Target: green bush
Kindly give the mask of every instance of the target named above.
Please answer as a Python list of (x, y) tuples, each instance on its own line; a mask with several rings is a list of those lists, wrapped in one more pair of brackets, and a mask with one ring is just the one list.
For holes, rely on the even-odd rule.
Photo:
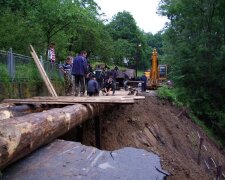
[(161, 99), (165, 99), (169, 100), (169, 101), (174, 103), (179, 106), (180, 106), (184, 105), (178, 100), (177, 95), (177, 90), (173, 88), (173, 89), (167, 87), (169, 86), (165, 85), (157, 89), (157, 93), (158, 95)]
[[(12, 78), (9, 76), (6, 64), (0, 64), (0, 82), (1, 94), (0, 99), (7, 98), (24, 98), (41, 95), (46, 95), (47, 91), (47, 89), (44, 84), (44, 82), (36, 66), (33, 61), (28, 62), (30, 63), (17, 63), (15, 67), (15, 76)], [(58, 94), (63, 94), (64, 90), (64, 84), (63, 77), (60, 77), (56, 68), (47, 76), (50, 78), (53, 85)], [(38, 86), (40, 91), (37, 90)]]
[(0, 63), (0, 80), (4, 83), (8, 83), (9, 81), (9, 77), (10, 79), (7, 69), (6, 64), (4, 64)]

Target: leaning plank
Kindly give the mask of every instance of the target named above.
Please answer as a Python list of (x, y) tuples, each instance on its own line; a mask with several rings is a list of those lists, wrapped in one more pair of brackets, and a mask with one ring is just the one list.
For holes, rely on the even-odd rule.
[(49, 84), (48, 78), (46, 72), (45, 74), (43, 68), (39, 63), (39, 61), (36, 56), (32, 51), (31, 54), (33, 58), (40, 73), (42, 77), (47, 88), (49, 92), (52, 96), (56, 96), (54, 92), (51, 87), (50, 82)]
[(58, 137), (62, 135), (77, 125), (94, 116), (104, 110), (105, 106), (97, 105), (89, 105), (91, 104), (85, 106), (80, 104), (75, 104), (77, 105), (67, 106), (63, 108), (54, 109), (39, 113), (35, 113), (27, 115), (20, 117), (6, 119), (1, 121), (0, 126), (0, 170), (4, 169), (8, 165), (21, 158), (33, 151), (39, 147), (50, 142)]
[(49, 79), (42, 65), (41, 64), (39, 59), (32, 45), (30, 45), (32, 51), (31, 54), (35, 62), (42, 77), (49, 91), (52, 96), (57, 97), (57, 96), (56, 92)]

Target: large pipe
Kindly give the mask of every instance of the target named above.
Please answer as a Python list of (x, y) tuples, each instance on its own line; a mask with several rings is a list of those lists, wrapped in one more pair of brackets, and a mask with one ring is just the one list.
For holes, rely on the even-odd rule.
[(74, 104), (76, 105), (67, 106), (63, 108), (53, 109), (43, 112), (35, 113), (19, 117), (12, 118), (1, 120), (0, 127), (0, 170), (4, 169), (5, 167), (19, 159), (30, 153), (41, 146), (48, 143), (67, 132), (74, 127), (88, 119), (92, 118), (103, 110), (105, 106), (101, 105), (88, 105)]
[(0, 121), (6, 119), (14, 117), (23, 116), (29, 114), (33, 112), (40, 112), (47, 109), (47, 107), (43, 107), (35, 105), (25, 105), (27, 104), (19, 105), (2, 104), (0, 104)]

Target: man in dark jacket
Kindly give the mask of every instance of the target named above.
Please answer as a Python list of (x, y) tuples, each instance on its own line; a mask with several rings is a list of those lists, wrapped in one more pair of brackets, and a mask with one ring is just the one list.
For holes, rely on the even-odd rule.
[(90, 80), (88, 82), (87, 90), (87, 94), (90, 96), (95, 96), (99, 95), (99, 91), (98, 82), (96, 80), (94, 75), (92, 75)]
[(140, 79), (142, 81), (143, 81), (141, 85), (143, 86), (141, 86), (142, 88), (142, 92), (145, 92), (146, 91), (147, 83), (147, 78), (144, 72)]
[(100, 66), (101, 65), (98, 65), (95, 71), (95, 76), (97, 83), (98, 81), (99, 87), (101, 90), (103, 87), (103, 75), (102, 70)]
[(116, 94), (115, 93), (116, 87), (116, 79), (118, 75), (118, 72), (119, 70), (117, 66), (114, 66), (116, 67), (112, 70), (111, 70), (110, 74), (110, 78), (112, 78), (113, 82), (112, 80), (113, 90), (113, 94), (112, 95)]
[(81, 51), (78, 56), (75, 57), (73, 61), (72, 75), (74, 76), (75, 80), (75, 96), (78, 96), (79, 92), (81, 97), (82, 96), (83, 96), (85, 92), (85, 77), (87, 70), (87, 59), (86, 61), (87, 52), (85, 51)]

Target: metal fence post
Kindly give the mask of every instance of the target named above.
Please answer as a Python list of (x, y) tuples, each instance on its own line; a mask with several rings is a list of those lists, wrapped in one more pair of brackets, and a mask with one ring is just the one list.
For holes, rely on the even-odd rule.
[(44, 67), (43, 58), (40, 54), (40, 61), (44, 69)]
[(15, 76), (15, 60), (12, 50), (12, 49), (11, 47), (7, 55), (7, 60), (8, 72), (10, 76), (10, 78), (14, 78)]
[[(61, 70), (57, 72), (59, 73), (58, 74), (61, 79), (63, 76), (64, 76)], [(58, 68), (61, 67), (62, 67), (62, 62), (60, 61), (59, 65), (58, 63)]]

